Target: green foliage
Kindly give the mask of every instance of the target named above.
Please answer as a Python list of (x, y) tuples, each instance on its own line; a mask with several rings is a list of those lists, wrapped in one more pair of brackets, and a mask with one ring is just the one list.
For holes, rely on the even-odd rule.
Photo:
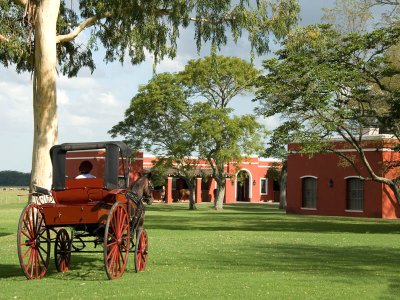
[(261, 133), (263, 128), (256, 120), (255, 116), (251, 115), (237, 116), (230, 117), (231, 109), (225, 109), (215, 108), (208, 103), (203, 103), (199, 102), (193, 106), (192, 117), (193, 126), (191, 130), (197, 145), (199, 156), (213, 163), (214, 167), (219, 169), (219, 173), (223, 172), (223, 167), (225, 163), (232, 161), (242, 161), (244, 153), (248, 155), (260, 152), (263, 147), (261, 139)]
[[(28, 71), (33, 71), (34, 67), (34, 27), (28, 20), (29, 14), (25, 14), (25, 9), (12, 1), (4, 0), (0, 0), (0, 34), (9, 40), (7, 41), (0, 41), (0, 63), (7, 67), (11, 65), (15, 65), (17, 72)], [(73, 40), (68, 42), (62, 43), (57, 45), (58, 62), (62, 73), (69, 76), (76, 76), (79, 70), (83, 67), (87, 67), (93, 72), (95, 66), (93, 61), (91, 49), (86, 45)], [(59, 16), (57, 24), (57, 34), (61, 35), (66, 34), (73, 30), (80, 19), (76, 13), (68, 7), (68, 3), (61, 1)]]
[(130, 107), (125, 111), (125, 119), (112, 128), (110, 132), (113, 136), (120, 135), (124, 136), (127, 143), (136, 150), (143, 149), (154, 152), (156, 154), (180, 156), (190, 155), (192, 151), (192, 144), (188, 135), (184, 130), (187, 125), (189, 104), (185, 95), (181, 87), (174, 74), (163, 73), (155, 76), (148, 84), (139, 88), (139, 92), (131, 101)]
[[(165, 57), (175, 58), (179, 31), (188, 27), (190, 23), (194, 23), (194, 36), (199, 51), (204, 43), (211, 43), (212, 52), (226, 44), (230, 32), (235, 42), (247, 31), (252, 51), (261, 54), (269, 50), (269, 39), (270, 33), (274, 34), (278, 39), (285, 35), (297, 21), (299, 9), (298, 2), (293, 0), (269, 1), (257, 1), (256, 7), (250, 0), (234, 1), (229, 0), (219, 1), (168, 0), (128, 1), (79, 1), (79, 8), (72, 8), (70, 1), (62, 0), (57, 23), (57, 36), (62, 36), (72, 32), (87, 20), (94, 19), (83, 27), (91, 27), (89, 42), (81, 43), (72, 38), (59, 43), (57, 52), (60, 71), (67, 76), (75, 76), (82, 67), (87, 67), (92, 71), (94, 70), (93, 53), (101, 45), (105, 50), (105, 62), (111, 62), (117, 60), (122, 63), (128, 58), (132, 64), (137, 64), (145, 60), (147, 50), (153, 54), (156, 63)], [(15, 64), (18, 71), (33, 70), (32, 55), (34, 44), (28, 46), (34, 27), (26, 20), (30, 15), (25, 13), (25, 8), (16, 3), (17, 1), (0, 0), (0, 34), (7, 38), (8, 42), (0, 41), (0, 62), (6, 66)]]
[(189, 61), (182, 72), (179, 73), (179, 78), (192, 96), (199, 96), (203, 97), (216, 108), (226, 108), (233, 97), (246, 92), (252, 92), (254, 88), (254, 80), (259, 75), (259, 71), (251, 64), (237, 57), (216, 56), (216, 57), (209, 56), (201, 59)]
[(304, 152), (308, 153), (319, 152), (325, 148), (324, 139), (339, 135), (343, 137), (360, 136), (364, 127), (379, 126), (397, 134), (398, 119), (392, 118), (398, 113), (399, 93), (397, 86), (391, 87), (385, 83), (389, 78), (399, 74), (399, 69), (393, 66), (385, 53), (400, 41), (400, 29), (392, 28), (383, 28), (364, 35), (352, 34), (342, 37), (328, 26), (310, 26), (296, 30), (285, 42), (283, 49), (277, 52), (278, 58), (266, 60), (263, 65), (269, 74), (259, 77), (257, 100), (261, 102), (257, 112), (268, 117), (279, 113), (285, 122), (274, 131), (272, 145), (277, 153), (282, 153), (282, 147), (289, 141), (302, 143)]
[(28, 45), (28, 40), (29, 30), (23, 23), (22, 18), (24, 11), (24, 9), (10, 1), (6, 0), (0, 0), (0, 34), (9, 40), (7, 41), (0, 40), (0, 63), (6, 67), (11, 65), (15, 65), (17, 72), (28, 70), (32, 70), (33, 66), (33, 57), (29, 48), (33, 45)]
[(22, 173), (22, 172), (6, 170), (7, 171), (0, 171), (0, 186), (29, 186), (30, 180), (30, 173)]
[[(208, 159), (210, 155), (223, 163), (240, 158), (243, 153), (251, 153), (258, 152), (260, 148), (260, 135), (263, 128), (258, 124), (253, 116), (231, 117), (232, 110), (228, 108), (215, 107), (213, 100), (206, 102), (192, 102), (190, 96), (195, 96), (192, 91), (196, 88), (201, 95), (209, 95), (216, 89), (223, 90), (232, 99), (240, 91), (252, 88), (247, 81), (246, 84), (239, 71), (232, 72), (228, 66), (235, 64), (248, 67), (249, 71), (254, 76), (259, 72), (239, 58), (217, 57), (217, 61), (222, 62), (214, 68), (205, 68), (206, 64), (211, 63), (211, 58), (209, 57), (189, 64), (182, 73), (176, 74), (163, 73), (156, 76), (146, 85), (141, 87), (138, 94), (132, 99), (131, 104), (125, 114), (125, 119), (113, 127), (110, 132), (113, 136), (122, 135), (130, 145), (137, 149), (145, 149), (165, 157), (169, 157), (179, 161), (190, 156), (195, 152), (200, 153), (202, 157)], [(212, 85), (207, 86), (202, 84), (205, 77), (212, 78), (216, 72), (220, 80), (215, 80)], [(220, 102), (223, 95), (215, 94), (213, 99)], [(232, 82), (243, 82), (239, 88), (237, 84), (226, 84)], [(195, 79), (202, 76), (201, 83)]]

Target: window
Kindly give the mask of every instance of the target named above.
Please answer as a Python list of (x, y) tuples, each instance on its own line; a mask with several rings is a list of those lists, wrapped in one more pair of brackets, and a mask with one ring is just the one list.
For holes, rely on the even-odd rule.
[(314, 209), (316, 208), (317, 196), (317, 179), (313, 177), (306, 177), (302, 179), (302, 207), (305, 208), (310, 208)]
[(174, 177), (172, 179), (172, 190), (176, 190), (177, 188), (177, 179), (178, 178)]
[(263, 195), (267, 195), (268, 193), (268, 182), (267, 178), (261, 178), (260, 181), (260, 193)]
[(347, 203), (346, 208), (347, 210), (351, 210), (362, 211), (363, 209), (363, 204), (364, 184), (363, 180), (362, 180), (358, 178), (348, 178), (347, 181)]
[(280, 191), (280, 185), (278, 181), (277, 180), (273, 180), (273, 191)]

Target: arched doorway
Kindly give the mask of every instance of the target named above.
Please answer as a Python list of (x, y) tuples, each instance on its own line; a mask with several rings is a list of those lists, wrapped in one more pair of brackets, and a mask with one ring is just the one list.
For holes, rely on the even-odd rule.
[(236, 178), (236, 201), (250, 201), (251, 196), (250, 198), (251, 190), (250, 192), (251, 186), (250, 184), (251, 180), (251, 173), (246, 170), (241, 170), (237, 173)]

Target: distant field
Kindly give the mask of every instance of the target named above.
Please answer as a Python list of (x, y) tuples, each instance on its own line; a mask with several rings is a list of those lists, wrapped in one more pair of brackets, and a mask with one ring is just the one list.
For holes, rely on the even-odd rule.
[(24, 203), (28, 201), (28, 195), (27, 197), (28, 192), (27, 187), (0, 187), (0, 204), (1, 204)]

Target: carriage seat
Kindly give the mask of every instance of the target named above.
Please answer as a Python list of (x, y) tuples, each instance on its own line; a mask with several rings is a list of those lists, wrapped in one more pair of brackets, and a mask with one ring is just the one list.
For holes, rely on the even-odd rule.
[(104, 179), (100, 178), (83, 178), (81, 179), (67, 179), (66, 182), (66, 189), (85, 188), (103, 188), (104, 186)]
[(59, 190), (53, 191), (53, 196), (56, 203), (61, 204), (82, 204), (97, 201), (101, 201), (109, 194), (108, 190), (104, 189), (104, 180), (101, 178), (92, 178), (88, 179), (66, 179), (66, 188), (63, 190)]

